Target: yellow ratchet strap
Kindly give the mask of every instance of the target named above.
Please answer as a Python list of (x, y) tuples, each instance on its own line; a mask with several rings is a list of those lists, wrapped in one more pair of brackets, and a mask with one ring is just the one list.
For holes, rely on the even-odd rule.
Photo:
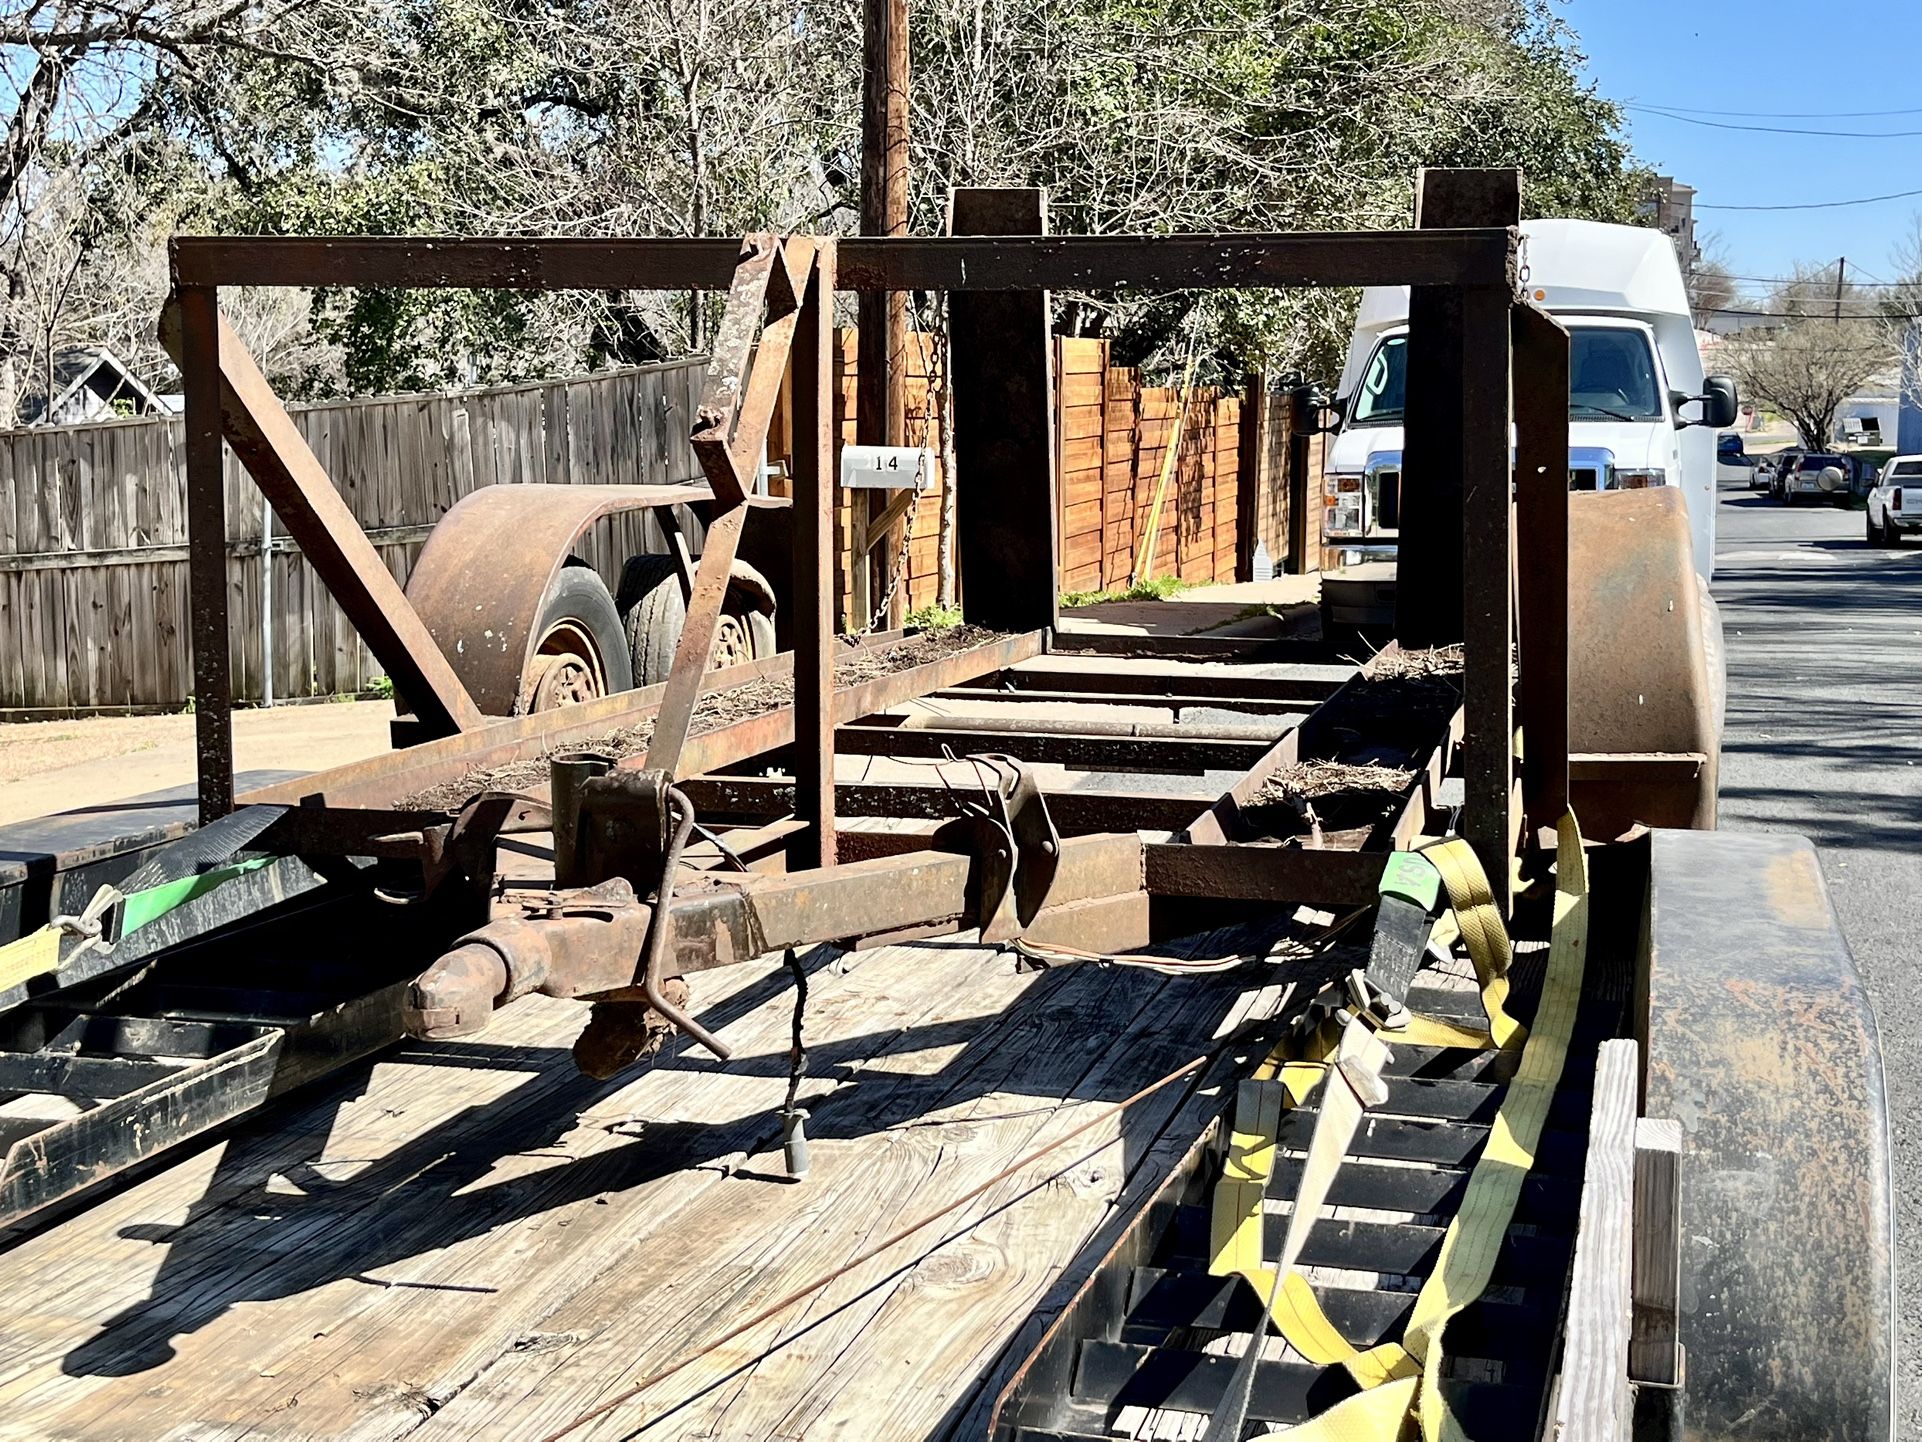
[(36, 977), (54, 971), (58, 964), (62, 932), (51, 926), (44, 926), (36, 931), (0, 946), (0, 990), (10, 989)]
[[(1266, 1435), (1264, 1442), (1394, 1442), (1411, 1412), (1419, 1418), (1422, 1442), (1466, 1442), (1459, 1423), (1448, 1410), (1439, 1386), (1443, 1332), (1449, 1320), (1484, 1293), (1539, 1143), (1564, 1066), (1582, 989), (1588, 927), (1588, 884), (1585, 853), (1573, 814), (1565, 814), (1558, 826), (1557, 882), (1550, 955), (1535, 1024), (1481, 1155), (1472, 1172), (1462, 1206), (1446, 1232), (1437, 1265), (1419, 1293), (1403, 1340), (1357, 1353), (1326, 1320), (1306, 1282), (1290, 1274), (1274, 1311), (1290, 1343), (1315, 1363), (1342, 1362), (1365, 1390), (1305, 1423)], [(1500, 952), (1509, 954), (1504, 930)]]

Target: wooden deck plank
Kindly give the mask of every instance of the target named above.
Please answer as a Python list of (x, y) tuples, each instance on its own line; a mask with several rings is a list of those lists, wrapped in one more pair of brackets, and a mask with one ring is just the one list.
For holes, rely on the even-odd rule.
[[(727, 1068), (683, 1051), (637, 1077), (601, 1085), (576, 1077), (566, 1053), (584, 1009), (532, 997), (464, 1043), (411, 1047), (0, 1252), (0, 1283), (16, 1301), (0, 1351), (0, 1436), (408, 1439), (537, 1437), (966, 1188), (1207, 1046), (1215, 1030), (1274, 998), (1246, 975), (1170, 979), (1136, 969), (1080, 968), (1018, 975), (1010, 957), (962, 938), (881, 948), (814, 971), (808, 1023), (814, 1171), (799, 1187), (781, 1181), (773, 1115), (784, 1089), (791, 996), (786, 974), (763, 964), (703, 974), (695, 999), (738, 1051)], [(859, 1426), (861, 1436), (927, 1436), (975, 1397), (984, 1371), (1148, 1157), (1166, 1158), (1168, 1117), (1192, 1118), (1185, 1083), (1045, 1161), (687, 1371), (586, 1437), (618, 1436), (684, 1398), (648, 1435), (773, 1438)], [(916, 1399), (898, 1427), (877, 1426), (902, 1387)], [(1127, 1147), (1099, 1147), (1126, 1126)]]

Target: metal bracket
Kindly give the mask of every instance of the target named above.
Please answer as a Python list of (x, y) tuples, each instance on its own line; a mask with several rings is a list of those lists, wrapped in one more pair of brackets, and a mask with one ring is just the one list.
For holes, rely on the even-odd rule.
[(1004, 942), (1021, 936), (1045, 904), (1059, 868), (1060, 839), (1039, 786), (1017, 760), (1004, 754), (965, 756), (981, 775), (983, 800), (962, 802), (962, 815), (940, 827), (930, 841), (934, 849), (972, 854), (977, 863), (974, 875), (976, 914), (983, 942)]

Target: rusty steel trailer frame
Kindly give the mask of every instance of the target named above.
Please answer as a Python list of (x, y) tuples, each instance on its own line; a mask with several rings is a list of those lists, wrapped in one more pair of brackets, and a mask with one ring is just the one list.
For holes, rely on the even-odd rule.
[[(673, 674), (660, 697), (649, 766), (680, 776), (704, 650), (745, 513), (744, 473), (763, 438), (788, 354), (795, 358), (794, 414), (808, 418), (795, 462), (796, 717), (807, 719), (796, 757), (797, 864), (831, 865), (834, 855), (829, 597), (831, 413), (823, 369), (833, 291), (946, 290), (956, 306), (956, 405), (970, 425), (957, 435), (958, 465), (970, 478), (960, 522), (964, 607), (1004, 629), (1047, 631), (1054, 621), (1055, 544), (1045, 292), (1066, 287), (1204, 288), (1408, 284), (1457, 296), (1440, 337), (1461, 360), (1464, 496), (1458, 525), (1446, 516), (1403, 548), (1513, 556), (1507, 465), (1510, 382), (1523, 458), (1565, 455), (1567, 423), (1551, 357), (1566, 333), (1516, 297), (1516, 231), (1501, 228), (1259, 236), (1061, 237), (1037, 234), (919, 238), (701, 240), (177, 238), (171, 248), (175, 291), (169, 310), (186, 394), (196, 670), (197, 732), (203, 816), (210, 819), (233, 806), (225, 589), (216, 583), (212, 540), (225, 526), (218, 474), (222, 438), (236, 451), (400, 688), (443, 728), (482, 751), (506, 725), (481, 719), (418, 616), (373, 554), (217, 308), (220, 285), (722, 289), (729, 295), (693, 436), (717, 506)], [(1527, 600), (1520, 689), (1532, 760), (1527, 801), (1516, 796), (1509, 653), (1515, 628), (1509, 566), (1465, 566), (1467, 833), (1493, 876), (1505, 877), (1523, 813), (1544, 821), (1566, 789), (1565, 735), (1565, 685), (1565, 553), (1566, 501), (1556, 464), (1520, 472)], [(959, 192), (955, 223), (982, 230), (1046, 229), (1039, 192)], [(1006, 344), (1009, 323), (1033, 329), (1034, 346)], [(462, 770), (466, 744), (443, 755), (452, 775)], [(965, 583), (993, 566), (996, 584)]]

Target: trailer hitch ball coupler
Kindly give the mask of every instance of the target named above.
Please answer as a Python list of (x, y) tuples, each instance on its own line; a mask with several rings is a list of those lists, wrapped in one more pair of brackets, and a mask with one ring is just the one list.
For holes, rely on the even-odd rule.
[(444, 955), (412, 984), (403, 1010), (406, 1033), (418, 1039), (437, 1040), (469, 1035), (484, 1028), (491, 1018), (497, 1000), (508, 988), (508, 969), (503, 955), (491, 946), (469, 942)]
[(638, 958), (648, 935), (653, 908), (639, 901), (627, 881), (617, 878), (592, 888), (560, 896), (525, 918), (500, 918), (466, 936), (416, 979), (408, 994), (405, 1022), (408, 1034), (426, 1040), (471, 1034), (485, 1025), (495, 1008), (535, 991), (563, 999), (590, 996), (635, 984)]

